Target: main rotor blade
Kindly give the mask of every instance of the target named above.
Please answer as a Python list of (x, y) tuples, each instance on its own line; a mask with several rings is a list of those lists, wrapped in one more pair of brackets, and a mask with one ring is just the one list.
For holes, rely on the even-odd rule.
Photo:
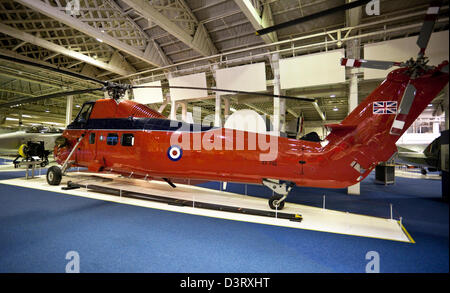
[(271, 97), (279, 98), (296, 100), (303, 101), (313, 102), (317, 101), (313, 98), (303, 97), (298, 97), (282, 95), (277, 95), (265, 93), (253, 92), (234, 90), (223, 89), (211, 88), (196, 87), (182, 86), (132, 86), (132, 88), (166, 88), (181, 89), (202, 90), (208, 90), (216, 92), (223, 92), (241, 94), (257, 95)]
[(428, 8), (423, 25), (422, 26), (417, 42), (417, 45), (420, 47), (419, 56), (423, 56), (427, 47), (437, 19), (442, 1), (433, 1)]
[(414, 101), (416, 94), (416, 88), (410, 83), (408, 83), (403, 94), (398, 111), (395, 118), (390, 130), (390, 134), (395, 135), (400, 135), (405, 125), (407, 116), (408, 116), (411, 107)]
[(23, 64), (48, 70), (59, 73), (74, 77), (81, 79), (92, 81), (103, 85), (107, 85), (105, 81), (100, 80), (90, 77), (73, 72), (49, 66), (35, 62), (25, 60), (5, 55), (0, 55), (0, 59), (1, 59), (21, 64)]
[(309, 15), (295, 19), (276, 25), (258, 30), (255, 35), (262, 35), (287, 27), (299, 24), (308, 21), (337, 12), (346, 10), (354, 8), (368, 3), (372, 0), (360, 0), (352, 2), (328, 9)]
[(102, 87), (100, 88), (95, 88), (78, 90), (66, 92), (62, 92), (45, 95), (36, 97), (32, 97), (20, 98), (14, 101), (9, 102), (1, 104), (0, 103), (0, 107), (9, 107), (22, 104), (34, 102), (46, 99), (52, 98), (56, 98), (66, 96), (82, 94), (101, 90), (105, 89)]
[(360, 68), (358, 67), (377, 69), (386, 70), (394, 66), (400, 66), (403, 64), (400, 62), (384, 61), (374, 60), (354, 59), (342, 58), (341, 61), (341, 65), (348, 67), (353, 67)]

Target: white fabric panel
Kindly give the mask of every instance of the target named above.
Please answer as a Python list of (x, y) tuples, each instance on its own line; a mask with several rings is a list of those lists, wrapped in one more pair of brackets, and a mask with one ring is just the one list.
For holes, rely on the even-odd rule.
[(280, 77), (281, 89), (286, 89), (320, 85), (345, 82), (345, 67), (340, 65), (340, 61), (344, 56), (344, 49), (340, 49), (327, 52), (283, 59), (279, 60), (280, 70)]
[[(178, 86), (197, 87), (207, 88), (206, 81), (206, 76), (205, 71), (201, 73), (195, 74), (177, 77), (169, 79), (169, 86)], [(182, 89), (178, 89), (170, 88), (170, 96), (172, 101), (176, 101), (190, 99), (200, 98), (208, 96), (207, 90), (198, 90)]]
[[(140, 89), (133, 89), (134, 101), (143, 104), (159, 103), (163, 102), (163, 97), (162, 88), (144, 88)], [(161, 86), (161, 81), (157, 81), (153, 82), (141, 84), (138, 86)]]
[[(232, 90), (249, 91), (253, 92), (264, 91), (267, 89), (266, 84), (266, 79), (265, 62), (252, 64), (216, 70), (216, 80), (217, 88), (222, 89)], [(224, 92), (218, 92), (219, 95), (228, 94)]]
[[(364, 59), (373, 60), (380, 60), (402, 62), (406, 61), (412, 57), (416, 59), (420, 49), (416, 44), (418, 36), (413, 37), (405, 38), (370, 44), (364, 45)], [(443, 61), (449, 59), (449, 30), (440, 32), (433, 33), (430, 39), (425, 55), (431, 59), (428, 65), (438, 65)], [(389, 72), (397, 68), (396, 66), (388, 70), (380, 70), (364, 68), (364, 79), (384, 79)]]

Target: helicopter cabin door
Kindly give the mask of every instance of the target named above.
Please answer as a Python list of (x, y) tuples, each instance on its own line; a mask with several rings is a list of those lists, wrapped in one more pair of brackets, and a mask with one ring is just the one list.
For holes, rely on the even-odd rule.
[(73, 123), (74, 128), (81, 130), (81, 133), (84, 133), (84, 137), (78, 147), (76, 161), (82, 163), (84, 165), (92, 163), (95, 160), (97, 151), (97, 142), (98, 138), (94, 130), (88, 129), (89, 125), (89, 118), (93, 107), (95, 103), (93, 102), (86, 102), (83, 106)]

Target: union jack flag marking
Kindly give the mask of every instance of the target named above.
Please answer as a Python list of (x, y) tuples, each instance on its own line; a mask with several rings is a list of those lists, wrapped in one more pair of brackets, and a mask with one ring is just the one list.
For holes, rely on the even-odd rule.
[(396, 114), (397, 112), (397, 102), (395, 101), (381, 101), (377, 102), (374, 102), (373, 105), (373, 114)]

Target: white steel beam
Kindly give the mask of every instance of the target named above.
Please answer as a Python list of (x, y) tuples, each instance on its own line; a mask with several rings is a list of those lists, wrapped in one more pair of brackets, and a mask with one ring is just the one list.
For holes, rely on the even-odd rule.
[(133, 73), (133, 71), (124, 70), (124, 69), (117, 67), (111, 65), (95, 59), (75, 51), (73, 51), (61, 46), (43, 39), (39, 38), (27, 33), (4, 24), (0, 23), (0, 32), (6, 34), (10, 36), (24, 41), (57, 53), (59, 53), (67, 56), (87, 63), (92, 65), (115, 73), (124, 76)]
[[(146, 54), (142, 51), (115, 38), (106, 33), (83, 22), (77, 18), (63, 12), (56, 7), (54, 7), (41, 1), (31, 0), (16, 0), (21, 4), (58, 21), (83, 33), (89, 36), (99, 40), (119, 50), (157, 67), (165, 66), (167, 65), (166, 60), (163, 60), (159, 54)], [(148, 46), (153, 47), (157, 46), (156, 43), (149, 43)]]
[(122, 0), (128, 5), (141, 14), (150, 21), (156, 24), (191, 48), (204, 56), (209, 56), (217, 53), (217, 50), (212, 43), (202, 23), (197, 23), (197, 28), (193, 36), (192, 36), (166, 16), (160, 12), (147, 1), (141, 0)]
[(313, 102), (312, 104), (316, 110), (323, 121), (327, 120), (326, 119), (326, 117), (322, 110), (321, 111), (320, 107), (317, 102)]
[(159, 44), (146, 33), (131, 17), (127, 16), (122, 8), (113, 0), (108, 0), (108, 3), (115, 9), (119, 11), (131, 22), (135, 25), (135, 26), (148, 40), (147, 46), (144, 52), (144, 57), (150, 60), (156, 60), (155, 62), (162, 65), (168, 65), (173, 63), (167, 56), (161, 48)]
[[(250, 22), (255, 30), (259, 30), (273, 25), (272, 15), (269, 3), (267, 3), (264, 7), (263, 11), (262, 18), (249, 0), (234, 0), (239, 7)], [(278, 41), (276, 33), (272, 32), (273, 33), (266, 34), (261, 36), (265, 43), (269, 44)]]

